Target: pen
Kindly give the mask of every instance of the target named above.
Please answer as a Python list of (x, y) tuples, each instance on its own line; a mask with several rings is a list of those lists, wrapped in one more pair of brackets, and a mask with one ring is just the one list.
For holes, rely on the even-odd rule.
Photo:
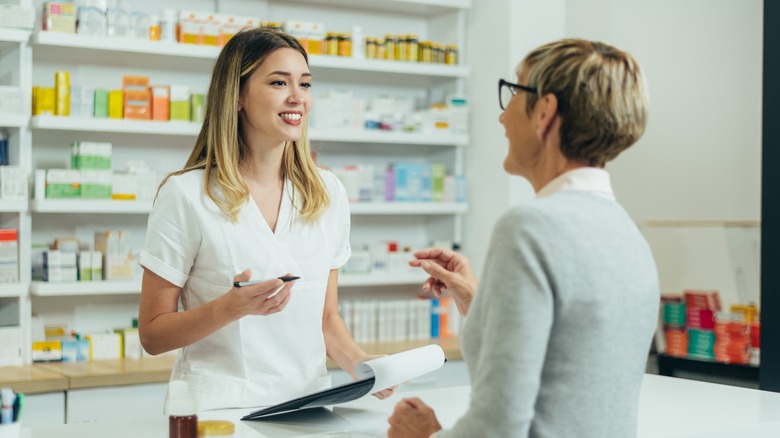
[(13, 391), (10, 387), (3, 387), (0, 391), (0, 396), (2, 404), (0, 410), (0, 423), (5, 424), (9, 424), (13, 423), (13, 408), (16, 396)]
[[(239, 282), (235, 282), (233, 283), (234, 287), (243, 287), (261, 283), (269, 280), (252, 280), (254, 281)], [(299, 279), (301, 277), (295, 276), (282, 276), (277, 278), (280, 279), (284, 282), (288, 282)]]

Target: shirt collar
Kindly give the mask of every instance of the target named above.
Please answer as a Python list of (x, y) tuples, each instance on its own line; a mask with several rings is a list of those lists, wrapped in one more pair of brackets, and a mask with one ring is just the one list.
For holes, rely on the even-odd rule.
[(548, 196), (562, 190), (570, 190), (587, 192), (595, 194), (612, 200), (616, 199), (612, 189), (610, 176), (608, 172), (602, 168), (588, 167), (581, 167), (566, 172), (556, 177), (538, 191), (536, 198), (540, 198)]

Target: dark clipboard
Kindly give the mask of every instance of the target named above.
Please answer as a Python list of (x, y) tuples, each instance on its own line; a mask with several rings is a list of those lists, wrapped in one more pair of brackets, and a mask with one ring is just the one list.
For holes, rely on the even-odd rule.
[(250, 413), (241, 418), (241, 420), (254, 421), (262, 421), (271, 416), (297, 410), (322, 407), (352, 401), (364, 396), (371, 390), (375, 382), (375, 376), (364, 379), (344, 384), (338, 386), (313, 393), (288, 401), (258, 410)]

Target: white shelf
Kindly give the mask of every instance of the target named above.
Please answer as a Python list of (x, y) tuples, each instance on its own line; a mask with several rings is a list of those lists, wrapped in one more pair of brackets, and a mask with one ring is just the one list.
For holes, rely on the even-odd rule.
[(385, 203), (354, 203), (350, 204), (350, 210), (352, 215), (423, 215), (446, 214), (460, 214), (468, 212), (468, 203), (438, 202), (434, 203), (422, 202), (389, 202)]
[(428, 276), (423, 270), (418, 271), (404, 272), (395, 272), (363, 274), (339, 274), (339, 287), (345, 287), (376, 286), (411, 285), (422, 285)]
[(313, 70), (322, 69), (327, 69), (345, 71), (378, 72), (376, 73), (451, 78), (465, 78), (469, 76), (470, 72), (468, 67), (442, 64), (422, 63), (369, 59), (358, 60), (346, 57), (317, 55), (309, 55), (309, 65)]
[(313, 4), (321, 4), (331, 6), (340, 6), (355, 9), (362, 9), (396, 13), (431, 16), (440, 15), (453, 12), (462, 9), (471, 9), (472, 0), (384, 0), (380, 1), (362, 0), (285, 0), (285, 2)]
[(436, 133), (412, 133), (362, 130), (314, 129), (310, 129), (310, 141), (329, 142), (366, 143), (379, 144), (405, 144), (450, 146), (465, 145), (469, 144), (469, 135), (452, 134), (448, 132)]
[(29, 41), (31, 33), (30, 31), (20, 29), (4, 28), (0, 28), (0, 43), (4, 43), (8, 42), (13, 43), (23, 43)]
[[(206, 60), (210, 62), (214, 61), (222, 48), (212, 46), (158, 42), (139, 39), (99, 37), (62, 33), (40, 31), (33, 34), (32, 41), (37, 47), (60, 50), (65, 49), (76, 51), (103, 51), (118, 54), (159, 55), (168, 58), (173, 57)], [(467, 78), (470, 72), (468, 67), (425, 63), (412, 63), (397, 61), (373, 60), (362, 60), (344, 57), (317, 55), (309, 55), (309, 64), (313, 70), (323, 69), (338, 72), (370, 72), (395, 75), (418, 76), (448, 78)], [(143, 57), (139, 57), (140, 62), (144, 62)]]
[(115, 281), (104, 281), (60, 282), (33, 281), (31, 287), (31, 294), (38, 296), (65, 296), (98, 295), (133, 294), (139, 294), (141, 290), (141, 284), (140, 280)]
[(25, 115), (19, 114), (12, 114), (0, 113), (0, 127), (13, 128), (22, 128), (27, 126), (29, 121), (29, 117)]
[[(200, 133), (201, 125), (196, 123), (172, 121), (168, 122), (78, 117), (68, 116), (59, 116), (41, 115), (30, 118), (30, 125), (33, 129), (46, 130), (123, 133), (129, 133), (147, 135), (167, 135), (196, 137)], [(459, 135), (446, 132), (440, 133), (415, 133), (372, 131), (366, 130), (320, 130), (312, 129), (310, 135), (311, 141), (356, 143), (397, 144), (436, 145), (445, 146), (468, 145), (469, 139), (468, 135)]]
[(5, 213), (17, 213), (26, 212), (28, 209), (28, 200), (18, 200), (12, 201), (4, 200), (0, 200), (0, 212)]
[(30, 118), (30, 126), (34, 129), (68, 131), (79, 131), (125, 133), (160, 135), (198, 136), (201, 126), (197, 123), (178, 121), (149, 121), (117, 119), (41, 115)]
[(27, 294), (29, 288), (29, 284), (19, 283), (5, 283), (0, 285), (0, 298), (19, 297), (23, 296)]
[(152, 201), (131, 201), (109, 200), (63, 199), (46, 199), (42, 200), (34, 200), (30, 201), (30, 208), (32, 212), (39, 213), (86, 213), (109, 214), (147, 214), (151, 211)]
[(162, 55), (168, 57), (180, 57), (213, 60), (218, 56), (221, 48), (210, 46), (173, 43), (127, 38), (98, 37), (56, 32), (38, 31), (33, 34), (31, 41), (33, 45), (74, 49), (98, 50), (149, 55)]

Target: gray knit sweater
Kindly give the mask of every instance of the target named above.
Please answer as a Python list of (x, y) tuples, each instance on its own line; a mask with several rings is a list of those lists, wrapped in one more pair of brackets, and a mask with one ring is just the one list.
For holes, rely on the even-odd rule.
[(439, 432), (436, 437), (566, 437), (623, 438), (636, 436), (638, 397), (650, 342), (656, 325), (659, 299), (658, 277), (652, 254), (645, 240), (621, 206), (613, 200), (585, 192), (564, 190), (513, 209), (503, 215), (495, 228), (482, 281), (463, 326), (462, 345), (471, 378), (472, 396), (469, 410), (452, 429)]

